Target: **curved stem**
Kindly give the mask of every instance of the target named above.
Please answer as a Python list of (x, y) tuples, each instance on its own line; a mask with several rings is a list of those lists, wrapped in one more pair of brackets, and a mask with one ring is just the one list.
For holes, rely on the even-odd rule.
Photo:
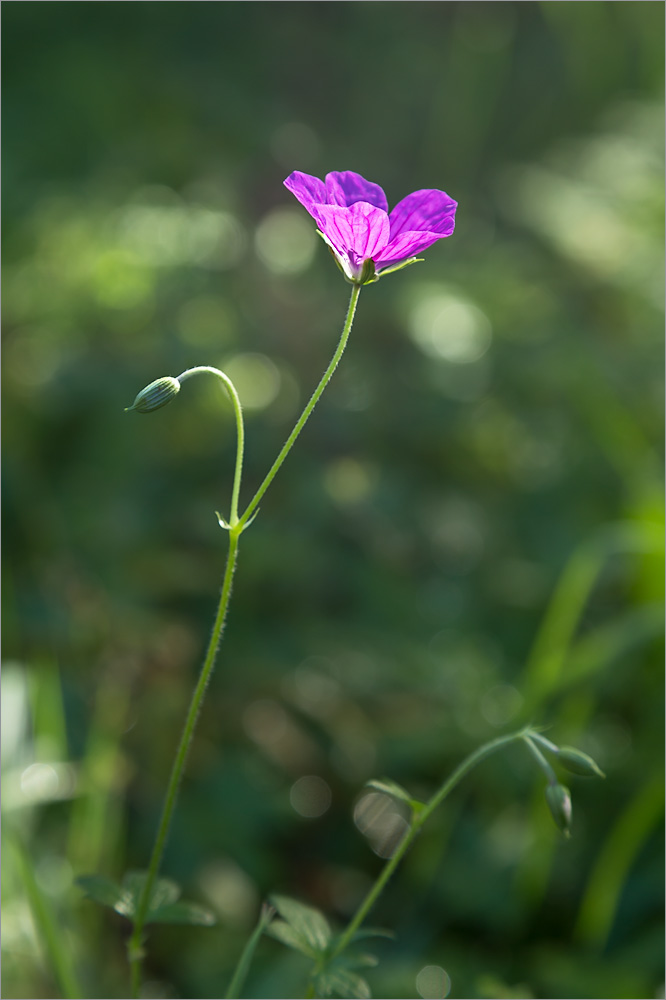
[(229, 531), (229, 549), (219, 604), (206, 656), (190, 705), (169, 780), (162, 813), (146, 879), (136, 913), (133, 932), (128, 943), (128, 952), (132, 975), (132, 995), (137, 998), (140, 984), (143, 930), (148, 913), (150, 899), (156, 880), (177, 797), (180, 782), (203, 698), (214, 667), (229, 602), (236, 563), (240, 531), (237, 525)]
[[(545, 775), (550, 785), (557, 784), (557, 777), (552, 767), (533, 741), (530, 735), (523, 734), (523, 739), (536, 762)], [(555, 746), (555, 752), (559, 749)]]
[(352, 920), (337, 942), (334, 955), (340, 954), (347, 948), (400, 862), (413, 842), (421, 828), (432, 814), (469, 771), (488, 756), (512, 742), (523, 740), (526, 730), (521, 730), (515, 733), (493, 740), (479, 748), (467, 757), (449, 777), (415, 817), (408, 832), (384, 867), (380, 875), (361, 904)]
[(237, 452), (229, 524), (229, 549), (219, 605), (205, 660), (191, 702), (171, 773), (159, 826), (145, 882), (135, 915), (133, 932), (128, 942), (128, 954), (131, 971), (132, 997), (138, 997), (141, 980), (141, 965), (143, 957), (143, 930), (148, 916), (151, 896), (157, 877), (183, 772), (201, 704), (214, 666), (230, 597), (240, 535), (249, 522), (260, 501), (292, 447), (334, 372), (344, 351), (349, 336), (360, 291), (360, 285), (354, 285), (339, 343), (330, 364), (273, 465), (241, 518), (237, 517), (244, 449), (244, 430), (240, 400), (231, 380), (221, 370), (208, 366), (198, 366), (187, 370), (177, 377), (179, 383), (195, 374), (207, 372), (215, 375), (223, 381), (233, 404), (237, 427)]
[(210, 373), (222, 380), (232, 402), (236, 419), (237, 431), (237, 445), (236, 460), (231, 503), (229, 524), (232, 529), (238, 522), (238, 506), (242, 472), (244, 449), (244, 429), (241, 405), (237, 392), (230, 378), (223, 372), (213, 367), (207, 366), (197, 366), (187, 370), (177, 377), (177, 381), (181, 383), (188, 378), (199, 373)]
[(345, 349), (351, 329), (361, 287), (360, 285), (353, 285), (349, 305), (341, 336), (332, 360), (300, 417), (271, 468), (240, 519), (239, 524), (242, 528), (247, 524), (255, 511), (264, 494), (280, 468), (317, 403), (336, 368)]

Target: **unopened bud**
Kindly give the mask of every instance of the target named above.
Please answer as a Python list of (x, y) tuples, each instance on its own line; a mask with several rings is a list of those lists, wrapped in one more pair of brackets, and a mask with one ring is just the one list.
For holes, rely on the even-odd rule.
[(562, 830), (566, 837), (570, 836), (572, 813), (572, 808), (569, 790), (564, 786), (560, 784), (549, 784), (546, 789), (546, 798), (552, 815), (557, 826)]
[(140, 413), (149, 413), (162, 407), (171, 401), (180, 391), (180, 384), (177, 379), (167, 376), (159, 379), (151, 383), (139, 392), (132, 406), (126, 408), (126, 412), (133, 410)]
[(605, 775), (601, 770), (593, 759), (583, 752), (572, 747), (564, 746), (559, 749), (557, 756), (558, 761), (565, 769), (574, 774), (586, 777), (600, 777), (604, 779)]

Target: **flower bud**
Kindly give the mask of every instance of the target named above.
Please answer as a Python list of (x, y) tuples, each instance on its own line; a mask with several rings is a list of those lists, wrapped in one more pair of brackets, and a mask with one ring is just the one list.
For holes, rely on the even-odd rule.
[(140, 391), (131, 407), (126, 408), (126, 412), (132, 410), (142, 413), (147, 413), (158, 409), (170, 402), (180, 391), (180, 384), (177, 379), (167, 376), (154, 381)]
[(560, 784), (549, 784), (546, 789), (546, 798), (552, 815), (557, 826), (562, 830), (566, 837), (570, 836), (571, 821), (572, 815), (572, 808), (569, 790), (564, 786)]
[(584, 753), (572, 747), (565, 746), (560, 748), (557, 755), (557, 759), (564, 768), (570, 772), (577, 775), (587, 777), (605, 777), (605, 775), (591, 757)]

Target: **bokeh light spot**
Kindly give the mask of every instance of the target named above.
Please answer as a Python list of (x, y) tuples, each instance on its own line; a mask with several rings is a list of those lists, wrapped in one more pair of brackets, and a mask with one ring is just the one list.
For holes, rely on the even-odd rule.
[(195, 204), (187, 204), (178, 200), (168, 204), (131, 204), (119, 213), (118, 233), (123, 245), (133, 252), (142, 263), (154, 266), (172, 267), (184, 264), (196, 264), (217, 269), (224, 269), (234, 266), (244, 254), (247, 244), (247, 236), (238, 219), (230, 213)]
[(234, 384), (240, 397), (243, 408), (251, 410), (261, 410), (270, 405), (276, 398), (280, 390), (281, 378), (279, 370), (270, 358), (262, 354), (248, 353), (234, 356), (220, 367), (227, 374)]
[(410, 335), (423, 352), (430, 357), (454, 364), (468, 364), (478, 361), (489, 349), (492, 338), (492, 330), (488, 318), (477, 306), (447, 292), (431, 293), (423, 297), (414, 307), (409, 320)]
[(268, 269), (278, 275), (293, 275), (301, 273), (309, 267), (314, 257), (316, 246), (316, 234), (310, 223), (303, 218), (301, 214), (291, 209), (280, 209), (272, 210), (258, 226), (255, 237), (255, 244), (258, 256)]
[(370, 465), (350, 457), (342, 457), (329, 463), (324, 472), (324, 484), (326, 490), (333, 500), (342, 505), (354, 504), (364, 500), (371, 493), (375, 478), (374, 471)]
[(290, 792), (290, 802), (295, 811), (304, 818), (317, 818), (323, 815), (329, 809), (332, 799), (331, 787), (321, 778), (313, 775), (300, 777), (292, 786)]
[(46, 801), (60, 797), (60, 781), (58, 773), (54, 767), (48, 764), (36, 763), (27, 767), (21, 774), (20, 783), (21, 792), (29, 801)]
[(253, 919), (258, 901), (258, 892), (255, 884), (248, 874), (230, 859), (220, 859), (212, 862), (203, 869), (199, 878), (199, 882), (203, 891), (221, 918), (232, 925), (249, 925)]
[(444, 1000), (449, 994), (451, 987), (451, 980), (448, 974), (442, 967), (434, 965), (429, 965), (423, 967), (416, 976), (416, 987), (419, 994), (424, 1000)]
[(96, 296), (99, 303), (113, 309), (130, 309), (142, 303), (152, 295), (153, 287), (151, 276), (137, 255), (124, 250), (110, 250), (99, 255), (94, 263), (92, 276)]
[(355, 806), (353, 818), (358, 829), (368, 840), (372, 849), (380, 858), (391, 858), (409, 830), (409, 825), (398, 803), (391, 797), (379, 792), (368, 792), (361, 797)]

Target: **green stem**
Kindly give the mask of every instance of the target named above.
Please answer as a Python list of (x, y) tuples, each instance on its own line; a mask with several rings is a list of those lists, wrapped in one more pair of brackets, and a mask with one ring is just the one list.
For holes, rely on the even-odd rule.
[(247, 975), (253, 956), (262, 934), (274, 916), (275, 910), (271, 907), (263, 904), (258, 923), (245, 946), (239, 960), (227, 992), (225, 996), (226, 1000), (233, 1000), (238, 997)]
[(552, 767), (541, 752), (528, 734), (523, 734), (523, 739), (532, 755), (540, 768), (546, 776), (549, 784), (557, 784), (557, 777)]
[(143, 891), (137, 908), (133, 932), (128, 944), (128, 952), (132, 976), (132, 996), (138, 997), (141, 971), (143, 929), (147, 918), (150, 899), (157, 876), (178, 792), (180, 782), (203, 698), (214, 667), (230, 597), (237, 556), (240, 529), (237, 525), (229, 531), (229, 549), (219, 605), (206, 656), (191, 702), (170, 777), (162, 813)]
[(240, 519), (239, 524), (241, 528), (247, 524), (292, 447), (312, 412), (339, 363), (346, 346), (351, 329), (357, 304), (361, 289), (361, 285), (353, 285), (347, 313), (339, 343), (328, 367), (309, 401), (271, 468)]
[(238, 522), (238, 508), (244, 452), (244, 429), (241, 405), (237, 392), (230, 378), (223, 372), (213, 367), (207, 366), (196, 366), (179, 375), (177, 381), (181, 383), (188, 378), (199, 373), (210, 373), (222, 380), (231, 400), (234, 410), (237, 428), (237, 441), (236, 460), (231, 503), (229, 524), (232, 529)]
[(338, 365), (349, 337), (361, 286), (354, 284), (341, 337), (333, 357), (325, 373), (273, 465), (241, 518), (237, 517), (243, 459), (244, 433), (240, 400), (231, 380), (220, 370), (207, 366), (198, 366), (187, 370), (178, 377), (179, 383), (197, 373), (207, 372), (215, 375), (222, 380), (230, 396), (236, 416), (238, 444), (229, 523), (229, 549), (221, 596), (214, 626), (205, 660), (191, 702), (169, 781), (161, 818), (145, 882), (137, 908), (133, 931), (128, 943), (128, 954), (131, 971), (132, 997), (138, 997), (141, 979), (141, 965), (143, 957), (143, 931), (149, 911), (150, 899), (156, 880), (177, 797), (178, 790), (202, 701), (214, 667), (230, 596), (237, 555), (239, 536), (248, 524), (260, 501), (292, 447)]
[(380, 875), (370, 890), (350, 923), (337, 942), (334, 955), (342, 953), (348, 946), (404, 856), (407, 852), (421, 828), (433, 813), (468, 772), (488, 756), (509, 744), (524, 738), (526, 730), (520, 731), (494, 740), (480, 747), (465, 759), (414, 818), (409, 831), (383, 869)]

